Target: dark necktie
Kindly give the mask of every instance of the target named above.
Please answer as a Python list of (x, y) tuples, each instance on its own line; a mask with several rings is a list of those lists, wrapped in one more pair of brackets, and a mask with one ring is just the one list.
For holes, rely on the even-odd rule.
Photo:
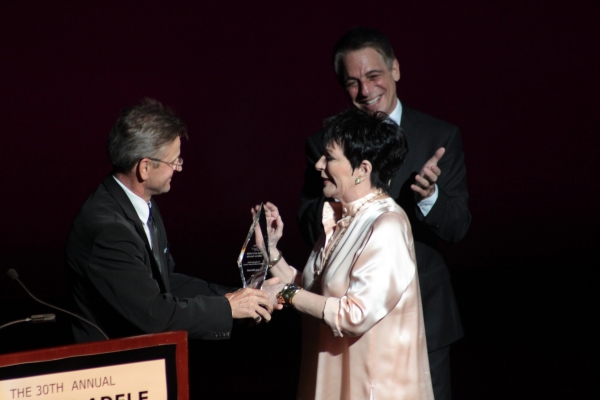
[(149, 210), (149, 215), (148, 219), (147, 224), (149, 228), (150, 236), (152, 247), (152, 251), (158, 266), (160, 272), (164, 277), (164, 271), (162, 263), (162, 258), (160, 253), (159, 240), (159, 233), (153, 217), (152, 212), (151, 204), (148, 202)]

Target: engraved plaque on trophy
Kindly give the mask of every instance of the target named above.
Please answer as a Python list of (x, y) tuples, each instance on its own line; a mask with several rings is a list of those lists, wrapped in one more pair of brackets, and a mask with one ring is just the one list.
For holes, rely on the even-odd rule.
[[(243, 287), (247, 287), (261, 289), (267, 275), (270, 258), (268, 246), (268, 242), (266, 218), (262, 202), (260, 208), (253, 221), (237, 261), (242, 281)], [(256, 238), (255, 231), (258, 223), (261, 234), (258, 241)]]

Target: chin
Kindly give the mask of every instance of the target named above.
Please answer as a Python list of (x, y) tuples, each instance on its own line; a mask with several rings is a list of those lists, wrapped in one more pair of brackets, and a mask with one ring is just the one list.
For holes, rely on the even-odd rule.
[(337, 193), (333, 192), (324, 192), (324, 196), (327, 198), (332, 198), (339, 199), (339, 195)]

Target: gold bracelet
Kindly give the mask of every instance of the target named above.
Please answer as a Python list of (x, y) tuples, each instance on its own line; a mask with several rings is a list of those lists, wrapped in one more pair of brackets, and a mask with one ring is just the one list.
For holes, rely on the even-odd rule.
[(300, 287), (290, 296), (289, 301), (289, 305), (292, 306), (293, 306), (293, 299), (297, 293), (298, 295), (298, 293), (304, 289)]
[(289, 305), (293, 305), (293, 297), (299, 292), (304, 289), (291, 284), (286, 284), (281, 291), (277, 295), (278, 304)]
[(272, 260), (270, 260), (269, 265), (269, 269), (274, 267), (282, 258), (282, 253), (280, 250), (279, 253), (278, 257)]

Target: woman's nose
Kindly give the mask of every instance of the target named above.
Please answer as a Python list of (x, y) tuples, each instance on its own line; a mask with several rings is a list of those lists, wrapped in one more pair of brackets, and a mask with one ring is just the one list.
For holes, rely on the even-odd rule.
[(322, 170), (324, 169), (325, 161), (325, 156), (321, 156), (321, 158), (316, 162), (315, 167), (316, 170)]

